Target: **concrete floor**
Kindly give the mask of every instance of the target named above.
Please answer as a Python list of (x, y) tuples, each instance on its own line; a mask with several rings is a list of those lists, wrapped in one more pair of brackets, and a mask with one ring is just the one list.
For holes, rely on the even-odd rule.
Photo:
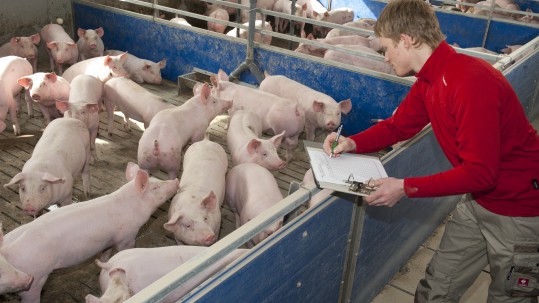
[[(383, 289), (378, 296), (377, 295), (371, 303), (414, 303), (414, 293), (419, 280), (423, 278), (425, 270), (428, 264), (439, 244), (445, 228), (445, 221), (432, 234), (403, 267)], [(488, 287), (491, 279), (489, 277), (488, 266), (482, 272), (474, 283), (461, 299), (460, 303), (469, 303), (486, 302), (487, 298)], [(531, 122), (535, 129), (539, 131), (539, 116)]]

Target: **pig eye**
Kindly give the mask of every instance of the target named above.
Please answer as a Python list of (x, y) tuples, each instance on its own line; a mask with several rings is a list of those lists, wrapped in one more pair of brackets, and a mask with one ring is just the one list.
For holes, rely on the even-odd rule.
[(208, 221), (208, 217), (204, 217), (204, 221)]
[(264, 152), (263, 155), (265, 157), (267, 157), (268, 156), (267, 152)]
[(25, 192), (25, 186), (23, 185), (21, 185), (19, 189), (21, 190), (19, 191)]
[(40, 187), (40, 191), (43, 192), (44, 192), (46, 187), (47, 186), (43, 185)]

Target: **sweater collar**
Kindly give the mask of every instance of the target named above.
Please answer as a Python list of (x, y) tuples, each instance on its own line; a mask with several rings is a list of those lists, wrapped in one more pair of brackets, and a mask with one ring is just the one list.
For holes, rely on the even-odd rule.
[(427, 60), (419, 72), (415, 76), (419, 79), (426, 81), (430, 83), (434, 82), (436, 79), (442, 75), (442, 71), (446, 62), (447, 62), (449, 56), (457, 52), (444, 40), (438, 46)]

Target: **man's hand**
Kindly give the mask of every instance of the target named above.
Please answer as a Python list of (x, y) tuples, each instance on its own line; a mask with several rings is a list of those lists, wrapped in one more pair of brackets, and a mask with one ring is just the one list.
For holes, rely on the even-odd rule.
[(401, 198), (405, 196), (403, 181), (403, 179), (389, 178), (382, 178), (372, 181), (374, 186), (377, 188), (373, 193), (363, 198), (366, 203), (371, 206), (383, 206), (392, 207), (399, 202)]
[[(333, 157), (339, 157), (341, 153), (352, 152), (356, 152), (356, 143), (351, 139), (340, 135), (338, 145), (334, 148), (333, 153)], [(331, 147), (337, 136), (337, 132), (332, 132), (325, 138), (323, 146), (324, 151), (329, 155), (333, 152)]]

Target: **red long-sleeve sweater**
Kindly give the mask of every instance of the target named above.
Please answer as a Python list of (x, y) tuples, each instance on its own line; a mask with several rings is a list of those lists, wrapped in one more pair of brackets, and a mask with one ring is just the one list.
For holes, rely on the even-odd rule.
[(504, 76), (485, 61), (455, 52), (444, 40), (434, 51), (420, 71), (416, 74), (417, 80), (393, 116), (362, 132), (351, 137), (356, 143), (357, 153), (374, 152), (397, 142), (411, 138), (430, 122), (434, 133), (442, 149), (453, 168), (430, 176), (404, 178), (404, 187), (407, 197), (432, 197), (470, 193), (479, 204), (493, 213), (509, 216), (539, 216), (539, 189), (534, 188), (533, 180), (539, 181), (539, 137), (529, 122), (514, 91)]

